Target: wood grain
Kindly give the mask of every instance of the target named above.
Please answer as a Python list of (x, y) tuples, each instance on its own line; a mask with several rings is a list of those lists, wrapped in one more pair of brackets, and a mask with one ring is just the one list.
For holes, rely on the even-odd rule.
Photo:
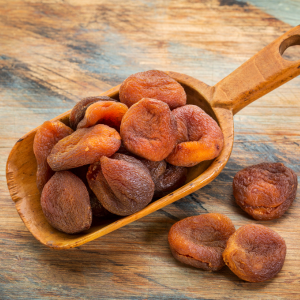
[[(232, 193), (232, 179), (237, 171), (252, 164), (267, 161), (282, 162), (300, 175), (299, 145), (300, 77), (296, 78), (240, 111), (234, 118), (235, 126), (235, 141), (232, 154), (224, 170), (213, 182), (200, 190), (156, 212), (98, 239), (74, 249), (58, 251), (51, 250), (39, 243), (24, 226), (11, 199), (6, 185), (5, 168), (7, 158), (12, 147), (19, 138), (42, 123), (68, 110), (82, 97), (98, 94), (119, 83), (132, 73), (150, 69), (170, 70), (190, 75), (210, 85), (214, 85), (238, 67), (253, 55), (292, 27), (295, 17), (284, 8), (284, 22), (268, 13), (274, 10), (274, 1), (260, 1), (260, 8), (242, 1), (223, 0), (193, 1), (180, 0), (176, 1), (100, 1), (94, 0), (8, 1), (0, 0), (0, 216), (0, 261), (0, 299), (219, 299), (296, 299), (300, 297), (299, 189), (294, 204), (281, 219), (265, 222), (253, 221), (234, 204)], [(287, 257), (282, 271), (272, 280), (264, 283), (252, 284), (241, 281), (226, 268), (217, 273), (208, 273), (182, 265), (172, 258), (167, 242), (167, 233), (173, 223), (185, 217), (207, 212), (224, 213), (232, 219), (236, 227), (253, 222), (263, 224), (277, 231), (287, 242)], [(295, 46), (295, 56), (300, 57), (300, 53)]]

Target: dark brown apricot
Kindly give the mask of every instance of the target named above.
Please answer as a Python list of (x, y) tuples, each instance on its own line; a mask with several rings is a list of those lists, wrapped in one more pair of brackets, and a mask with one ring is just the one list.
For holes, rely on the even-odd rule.
[(292, 204), (296, 196), (297, 188), (297, 176), (294, 171), (280, 163), (262, 163), (260, 164), (248, 167), (238, 172), (233, 179), (233, 194), (237, 204), (246, 212), (255, 219), (260, 220), (271, 220), (281, 217)]
[(114, 129), (102, 124), (99, 124), (92, 127), (79, 129), (72, 134), (61, 140), (54, 146), (47, 160), (52, 170), (57, 171), (65, 170), (78, 167), (96, 162), (104, 155), (109, 156), (113, 155), (119, 148), (121, 144), (121, 138), (118, 132)]
[(52, 170), (47, 162), (47, 158), (55, 144), (60, 140), (74, 132), (73, 130), (61, 122), (59, 121), (46, 121), (38, 128), (34, 138), (33, 146), (33, 150), (37, 161), (37, 169), (36, 180), (37, 186), (40, 192), (41, 193), (44, 186), (48, 181), (54, 174), (54, 171)]
[(152, 161), (160, 161), (166, 158), (172, 151), (176, 143), (177, 132), (176, 127), (176, 121), (167, 104), (156, 99), (144, 98), (130, 108), (124, 116), (121, 123), (120, 133), (124, 144), (127, 149), (134, 154)]
[(109, 218), (113, 216), (114, 215), (107, 210), (106, 210), (93, 192), (90, 188), (88, 188), (90, 199), (91, 207), (93, 216), (100, 218)]
[(138, 158), (147, 168), (149, 171), (153, 181), (155, 181), (154, 182), (156, 186), (156, 182), (160, 176), (164, 173), (165, 173), (167, 167), (167, 163), (164, 160), (160, 161), (152, 161), (142, 158)]
[(95, 96), (93, 97), (88, 97), (81, 100), (75, 105), (71, 111), (69, 118), (70, 126), (72, 128), (75, 130), (76, 130), (78, 124), (84, 117), (86, 109), (92, 104), (96, 102), (103, 101), (117, 101), (107, 96)]
[(154, 192), (154, 188), (155, 186), (148, 170), (140, 161), (132, 157), (121, 154), (115, 154), (112, 158), (102, 157), (100, 160), (102, 172), (110, 188), (118, 200), (117, 202), (103, 202), (102, 204), (106, 209), (115, 214), (124, 216), (125, 215), (129, 215), (139, 211), (151, 202)]
[(87, 176), (89, 184), (91, 188), (103, 206), (109, 211), (117, 215), (124, 216), (132, 214), (144, 208), (147, 204), (151, 202), (154, 192), (154, 184), (147, 168), (138, 160), (133, 157), (121, 154), (114, 154), (111, 158), (103, 157), (100, 160), (100, 164), (98, 163), (91, 165)]
[(71, 234), (77, 233), (90, 228), (92, 220), (92, 216), (89, 195), (84, 183), (74, 174), (68, 171), (62, 171), (60, 172), (56, 172), (46, 184), (42, 192), (41, 199), (41, 206), (44, 214), (48, 222), (55, 228), (60, 231)]
[(124, 81), (120, 87), (120, 94), (119, 92), (120, 101), (130, 107), (139, 101), (143, 98), (151, 98), (163, 101), (169, 105), (170, 109), (173, 109), (185, 105), (187, 97), (185, 92), (182, 86), (168, 75), (164, 72), (156, 70), (151, 70), (149, 71), (141, 72), (134, 74), (130, 76)]
[(187, 168), (183, 167), (175, 166), (168, 164), (166, 169), (164, 173), (159, 176), (155, 182), (155, 192), (154, 197), (156, 198), (160, 198), (172, 192), (180, 187), (185, 183), (187, 175)]
[(101, 101), (92, 104), (87, 108), (83, 119), (77, 124), (77, 129), (83, 128), (87, 128), (95, 125), (96, 124), (104, 124), (114, 128), (119, 131), (120, 127), (121, 121), (125, 113), (127, 112), (128, 108), (125, 104), (117, 102), (109, 101)]
[(285, 259), (286, 251), (286, 245), (284, 239), (276, 232), (262, 225), (249, 224), (241, 227), (229, 238), (227, 245), (223, 253), (223, 258), (226, 264), (231, 270), (234, 273), (240, 278), (246, 281), (253, 282), (260, 282), (268, 280), (274, 277), (282, 268)]
[(216, 271), (220, 269), (225, 265), (222, 258), (222, 254), (226, 246), (226, 243), (229, 238), (235, 231), (234, 225), (229, 218), (224, 215), (216, 213), (210, 213), (186, 218), (174, 224), (169, 231), (168, 239), (171, 251), (174, 257), (181, 262), (205, 270), (212, 271)]
[(191, 167), (203, 161), (213, 159), (219, 155), (223, 147), (224, 140), (222, 131), (214, 119), (213, 119), (199, 107), (195, 105), (187, 105), (173, 110), (172, 112), (177, 122), (178, 129), (177, 130), (177, 143), (178, 143), (172, 152), (166, 159), (167, 162), (174, 165), (179, 166)]
[(164, 196), (170, 193), (183, 185), (186, 179), (187, 173), (187, 168), (183, 167), (174, 166), (166, 163), (164, 160), (155, 162), (156, 161), (150, 161), (142, 158), (138, 158), (148, 169), (155, 185), (155, 189), (154, 198), (159, 198)]

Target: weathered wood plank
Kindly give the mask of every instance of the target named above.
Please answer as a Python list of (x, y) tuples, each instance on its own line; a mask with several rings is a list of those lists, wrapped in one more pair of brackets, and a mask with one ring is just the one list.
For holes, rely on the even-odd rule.
[[(254, 54), (290, 28), (295, 19), (295, 13), (299, 8), (297, 1), (290, 0), (280, 1), (283, 7), (279, 9), (273, 1), (237, 1), (233, 0), (189, 1), (147, 1), (50, 0), (10, 1), (0, 0), (0, 243), (0, 299), (232, 299), (258, 298), (263, 299), (297, 299), (300, 295), (299, 187), (296, 200), (286, 214), (279, 220), (261, 223), (277, 231), (286, 240), (288, 251), (283, 269), (274, 279), (265, 283), (252, 284), (241, 281), (226, 268), (217, 273), (209, 273), (182, 265), (173, 259), (167, 243), (167, 234), (173, 223), (185, 217), (207, 212), (220, 212), (230, 217), (237, 228), (253, 221), (234, 204), (232, 193), (232, 179), (237, 171), (251, 164), (266, 161), (280, 161), (300, 174), (299, 146), (300, 84), (299, 77), (253, 103), (235, 115), (235, 144), (229, 163), (217, 179), (197, 192), (142, 219), (78, 248), (58, 252), (44, 247), (28, 232), (17, 213), (7, 190), (5, 175), (6, 160), (11, 147), (24, 134), (42, 123), (69, 109), (82, 97), (98, 94), (119, 83), (132, 73), (153, 68), (182, 72), (213, 85), (223, 78)], [(290, 7), (291, 13), (284, 9)], [(300, 56), (296, 50), (293, 55)]]

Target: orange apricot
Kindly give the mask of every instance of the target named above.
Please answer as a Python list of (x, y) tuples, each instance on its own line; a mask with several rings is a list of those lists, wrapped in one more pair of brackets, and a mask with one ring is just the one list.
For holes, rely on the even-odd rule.
[(280, 163), (262, 163), (248, 167), (238, 172), (233, 179), (233, 194), (237, 204), (246, 212), (255, 219), (260, 220), (271, 220), (282, 216), (292, 204), (297, 192), (297, 176), (294, 171)]
[(117, 102), (109, 101), (101, 101), (92, 104), (87, 108), (83, 119), (77, 124), (77, 129), (90, 127), (96, 124), (105, 124), (118, 130), (120, 129), (121, 120), (126, 112), (127, 112), (128, 108), (125, 104)]
[(231, 270), (234, 273), (240, 278), (246, 281), (253, 282), (260, 282), (268, 280), (278, 274), (282, 267), (285, 259), (286, 251), (286, 245), (284, 239), (276, 232), (264, 226), (256, 224), (249, 224), (241, 227), (230, 237), (223, 253), (223, 258), (226, 264)]
[(152, 161), (160, 161), (166, 158), (172, 151), (176, 143), (177, 132), (176, 129), (176, 121), (167, 104), (156, 99), (144, 98), (132, 106), (130, 108), (124, 116), (121, 123), (120, 132), (124, 146), (131, 152), (134, 154)]
[(76, 130), (78, 124), (84, 117), (86, 109), (92, 104), (96, 102), (103, 101), (115, 101), (115, 100), (109, 97), (105, 96), (92, 96), (94, 97), (90, 97), (84, 98), (77, 103), (73, 108), (70, 113), (69, 119), (70, 125), (70, 127)]
[(113, 155), (119, 148), (121, 144), (121, 138), (117, 131), (114, 129), (102, 124), (99, 124), (92, 127), (79, 129), (72, 134), (61, 140), (54, 146), (47, 160), (52, 170), (57, 171), (65, 170), (78, 167), (96, 162), (104, 155), (109, 156)]
[(191, 167), (203, 161), (213, 159), (219, 155), (223, 147), (224, 140), (222, 131), (214, 119), (207, 114), (199, 107), (195, 105), (187, 105), (174, 109), (172, 112), (177, 122), (177, 144), (170, 155), (166, 159), (167, 162), (174, 165), (179, 166)]
[(38, 128), (34, 138), (33, 146), (33, 150), (37, 161), (37, 169), (36, 180), (37, 186), (40, 192), (42, 192), (43, 187), (54, 174), (54, 171), (52, 170), (47, 162), (47, 158), (55, 144), (60, 140), (74, 132), (71, 128), (59, 121), (46, 121)]
[(155, 99), (160, 100), (168, 104), (171, 109), (185, 105), (187, 97), (185, 92), (182, 86), (168, 75), (164, 72), (156, 70), (149, 70), (151, 71), (140, 72), (132, 75), (127, 78), (121, 85), (119, 95), (120, 101), (130, 107), (139, 101), (143, 98), (151, 98)]
[(197, 216), (189, 217), (175, 223), (171, 228), (169, 232), (168, 239), (171, 251), (174, 257), (181, 262), (204, 270), (215, 271), (219, 270), (225, 265), (222, 258), (222, 254), (226, 246), (226, 243), (229, 238), (235, 231), (234, 225), (230, 219), (223, 214), (213, 213), (208, 213)]

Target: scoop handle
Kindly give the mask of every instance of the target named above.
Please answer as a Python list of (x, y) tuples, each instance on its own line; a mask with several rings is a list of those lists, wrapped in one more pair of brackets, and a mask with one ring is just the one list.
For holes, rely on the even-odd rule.
[(287, 48), (294, 45), (300, 45), (300, 24), (285, 33), (260, 51), (255, 55), (213, 87), (212, 106), (217, 107), (224, 107), (232, 110), (233, 114), (235, 114), (243, 108), (252, 102), (292, 79), (300, 74), (300, 60), (294, 61), (290, 61), (283, 58), (282, 55)]

